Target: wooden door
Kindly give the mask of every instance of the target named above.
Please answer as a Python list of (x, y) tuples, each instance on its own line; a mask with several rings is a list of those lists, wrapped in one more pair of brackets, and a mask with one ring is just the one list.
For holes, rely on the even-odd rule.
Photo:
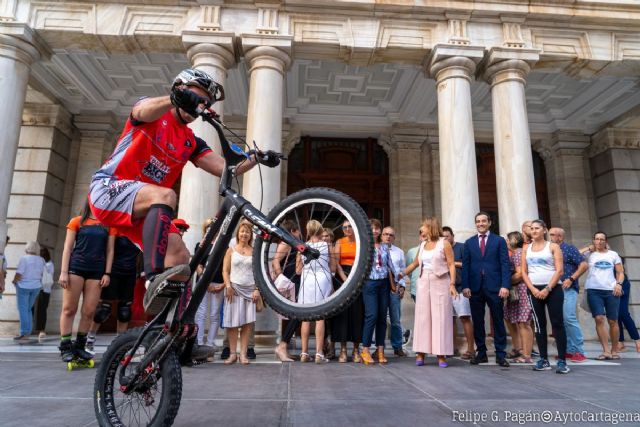
[(391, 223), (389, 204), (389, 183), (388, 160), (387, 155), (374, 138), (363, 139), (325, 138), (305, 136), (289, 155), (288, 168), (287, 190), (288, 194), (310, 187), (329, 187), (343, 192), (351, 196), (359, 203), (370, 218), (377, 218), (384, 224)]

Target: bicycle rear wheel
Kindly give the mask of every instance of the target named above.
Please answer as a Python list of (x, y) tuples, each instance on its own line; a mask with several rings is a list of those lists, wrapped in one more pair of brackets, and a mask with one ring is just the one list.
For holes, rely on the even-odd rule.
[[(302, 268), (294, 301), (279, 291), (276, 282), (277, 275), (273, 260), (283, 260), (287, 263), (291, 262), (290, 258), (285, 257), (283, 251), (289, 252), (289, 247), (284, 244), (279, 245), (275, 237), (269, 236), (265, 239), (258, 237), (254, 245), (253, 258), (253, 265), (256, 282), (265, 302), (277, 312), (287, 317), (302, 320), (315, 320), (333, 316), (346, 308), (360, 293), (363, 281), (369, 274), (373, 249), (373, 238), (368, 218), (362, 209), (353, 199), (341, 192), (327, 188), (311, 188), (294, 193), (283, 200), (272, 209), (266, 217), (274, 224), (282, 228), (286, 221), (291, 221), (302, 234), (301, 239), (320, 251), (320, 257), (315, 260), (307, 260), (291, 251), (289, 257), (299, 258), (298, 263)], [(347, 249), (345, 240), (341, 240), (342, 256), (330, 245), (325, 245), (321, 242), (309, 243), (307, 236), (307, 226), (311, 220), (317, 220), (322, 228), (327, 228), (333, 232), (337, 240), (343, 237), (348, 240), (351, 267), (344, 278), (339, 274), (332, 275), (331, 266), (333, 260), (337, 266), (341, 259), (345, 263)], [(297, 282), (295, 275), (290, 272), (284, 276), (291, 281)]]
[(139, 386), (132, 392), (125, 394), (120, 391), (121, 379), (130, 372), (140, 361), (149, 347), (154, 343), (158, 332), (149, 332), (127, 366), (123, 367), (122, 362), (126, 354), (133, 346), (143, 328), (134, 328), (115, 338), (101, 359), (94, 384), (94, 409), (99, 425), (116, 427), (125, 426), (171, 426), (180, 406), (182, 387), (182, 377), (178, 359), (174, 351), (170, 350), (160, 364), (152, 363), (143, 374), (145, 378), (139, 381)]

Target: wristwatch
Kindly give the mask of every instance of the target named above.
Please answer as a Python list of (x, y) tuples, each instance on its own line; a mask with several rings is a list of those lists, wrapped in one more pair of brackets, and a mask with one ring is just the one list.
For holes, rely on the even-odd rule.
[(572, 283), (575, 282), (576, 279), (574, 277), (571, 276), (568, 278)]

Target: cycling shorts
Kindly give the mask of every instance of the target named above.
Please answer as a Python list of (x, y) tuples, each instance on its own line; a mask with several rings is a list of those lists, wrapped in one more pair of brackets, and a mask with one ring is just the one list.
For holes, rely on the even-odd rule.
[[(139, 181), (129, 180), (120, 180), (105, 178), (101, 178), (92, 180), (90, 187), (89, 196), (90, 208), (97, 219), (105, 226), (115, 228), (119, 235), (125, 236), (143, 251), (142, 231), (144, 222), (144, 218), (138, 219), (133, 219), (133, 209), (136, 196), (140, 189), (147, 184)], [(179, 234), (179, 231), (172, 222), (169, 231), (171, 233)]]
[(75, 269), (70, 269), (68, 274), (72, 274), (81, 277), (85, 280), (101, 280), (105, 272), (101, 271), (94, 271)]

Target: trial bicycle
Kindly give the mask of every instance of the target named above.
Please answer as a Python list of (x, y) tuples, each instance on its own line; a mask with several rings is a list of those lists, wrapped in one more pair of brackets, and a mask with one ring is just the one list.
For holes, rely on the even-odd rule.
[[(323, 188), (309, 188), (290, 195), (277, 204), (266, 216), (240, 195), (232, 186), (237, 167), (248, 158), (247, 152), (260, 157), (260, 150), (245, 151), (227, 140), (223, 128), (229, 130), (211, 108), (199, 113), (203, 120), (213, 126), (218, 134), (225, 165), (220, 181), (219, 192), (224, 199), (221, 207), (189, 265), (192, 273), (198, 265), (204, 264), (206, 268), (192, 290), (187, 284), (192, 281), (178, 282), (166, 281), (157, 297), (165, 301), (163, 307), (144, 328), (135, 328), (115, 338), (104, 354), (97, 369), (93, 393), (95, 413), (100, 426), (171, 426), (178, 412), (182, 391), (182, 378), (180, 358), (188, 355), (197, 329), (194, 321), (195, 313), (205, 294), (212, 277), (222, 266), (222, 261), (239, 221), (244, 218), (252, 223), (254, 232), (253, 269), (257, 286), (263, 299), (272, 309), (286, 317), (304, 320), (324, 319), (342, 311), (359, 296), (364, 278), (368, 275), (374, 246), (370, 225), (362, 208), (350, 197), (333, 189)], [(273, 263), (277, 244), (284, 241), (291, 249), (292, 256), (299, 254), (306, 264), (320, 258), (321, 252), (293, 236), (280, 226), (284, 220), (292, 220), (304, 235), (307, 221), (314, 219), (340, 235), (343, 224), (350, 224), (355, 244), (353, 266), (344, 280), (338, 275), (332, 276), (331, 271), (319, 271), (317, 277), (328, 276), (333, 282), (333, 292), (320, 302), (303, 304), (284, 296), (276, 287)]]

